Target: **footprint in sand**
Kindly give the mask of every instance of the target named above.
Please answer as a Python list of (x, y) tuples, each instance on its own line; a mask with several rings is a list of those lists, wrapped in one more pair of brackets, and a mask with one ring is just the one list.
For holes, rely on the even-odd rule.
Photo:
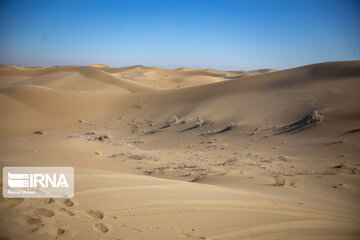
[(42, 227), (44, 226), (44, 225), (40, 219), (28, 216), (22, 216), (18, 218), (17, 221), (21, 226), (17, 229), (15, 230), (21, 233), (31, 233), (36, 231)]
[(104, 214), (103, 213), (99, 211), (90, 210), (86, 212), (88, 213), (87, 214), (97, 219), (102, 219), (104, 218)]
[(68, 207), (72, 207), (74, 204), (70, 199), (66, 199), (61, 203), (65, 206)]
[(54, 212), (45, 208), (38, 208), (32, 211), (33, 216), (34, 215), (42, 217), (50, 217), (54, 216)]
[(104, 233), (108, 232), (109, 230), (108, 228), (101, 223), (98, 223), (94, 225), (94, 229), (97, 231)]
[(39, 199), (33, 200), (41, 204), (49, 204), (54, 202), (54, 199), (52, 198), (46, 198), (42, 199)]
[(0, 206), (1, 210), (3, 208), (11, 208), (16, 206), (25, 200), (23, 199), (4, 199), (4, 200), (0, 202)]
[(63, 211), (65, 213), (70, 216), (74, 216), (75, 214), (71, 211), (68, 210), (64, 208), (63, 208), (58, 211)]
[(57, 235), (57, 237), (65, 233), (65, 230), (61, 228), (58, 228), (57, 231), (56, 237)]
[(48, 239), (58, 239), (59, 236), (64, 234), (65, 232), (66, 231), (62, 228), (57, 228), (49, 227), (51, 228), (43, 229), (45, 230), (40, 233), (43, 234), (47, 234), (52, 237), (50, 238)]
[(41, 219), (28, 216), (22, 216), (18, 218), (18, 222), (22, 224), (33, 225), (41, 225)]
[(66, 232), (65, 231), (65, 230), (61, 228), (57, 228), (59, 229), (55, 229), (54, 234), (57, 238), (58, 237)]

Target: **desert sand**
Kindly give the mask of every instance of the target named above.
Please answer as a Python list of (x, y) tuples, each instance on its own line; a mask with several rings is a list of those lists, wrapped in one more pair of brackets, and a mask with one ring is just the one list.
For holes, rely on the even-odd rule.
[(75, 170), (75, 197), (71, 199), (0, 199), (0, 239), (246, 239), (360, 239), (360, 61), (322, 63), (285, 70), (226, 71), (192, 68), (166, 69), (142, 66), (114, 68), (105, 65), (28, 67), (12, 65), (0, 65), (0, 166), (73, 166)]

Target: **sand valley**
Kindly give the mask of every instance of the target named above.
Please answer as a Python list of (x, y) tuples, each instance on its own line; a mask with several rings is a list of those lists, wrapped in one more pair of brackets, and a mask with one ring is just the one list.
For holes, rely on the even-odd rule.
[(75, 197), (71, 199), (0, 199), (0, 239), (208, 239), (360, 239), (360, 61), (319, 63), (286, 70), (224, 71), (212, 69), (185, 68), (171, 69), (141, 66), (114, 68), (105, 65), (24, 67), (15, 65), (0, 65), (0, 166), (73, 166), (75, 170)]

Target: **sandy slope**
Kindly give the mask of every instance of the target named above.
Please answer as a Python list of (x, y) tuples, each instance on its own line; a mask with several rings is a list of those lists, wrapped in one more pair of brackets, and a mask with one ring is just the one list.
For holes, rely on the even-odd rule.
[[(359, 179), (360, 133), (360, 62), (335, 62), (312, 65), (281, 71), (266, 70), (229, 72), (209, 69), (182, 68), (173, 70), (140, 66), (113, 68), (100, 64), (85, 66), (25, 67), (6, 65), (0, 66), (0, 145), (2, 166), (41, 166), (46, 165), (75, 166), (76, 194), (72, 201), (58, 200), (4, 199), (0, 202), (1, 236), (19, 239), (172, 239), (358, 239), (360, 235)], [(314, 110), (322, 110), (324, 120), (320, 123), (305, 125), (303, 119)], [(180, 120), (171, 126), (166, 125), (173, 114)], [(285, 182), (285, 186), (274, 186), (276, 176)], [(39, 136), (31, 133), (41, 128), (46, 134)], [(108, 135), (111, 139), (97, 140), (100, 135)], [(200, 118), (204, 122), (200, 128), (196, 125)], [(93, 154), (95, 150), (100, 150), (102, 155)]]

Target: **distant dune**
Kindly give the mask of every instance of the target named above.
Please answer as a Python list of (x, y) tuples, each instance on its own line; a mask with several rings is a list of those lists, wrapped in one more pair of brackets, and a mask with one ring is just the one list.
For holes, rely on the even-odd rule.
[[(0, 145), (2, 166), (75, 166), (76, 196), (71, 200), (5, 199), (0, 200), (0, 237), (6, 239), (250, 239), (358, 239), (360, 235), (360, 174), (360, 61), (320, 63), (281, 71), (270, 69), (247, 71), (224, 71), (213, 69), (186, 68), (170, 69), (141, 66), (114, 68), (105, 65), (30, 67), (7, 65), (0, 65)], [(44, 130), (43, 136), (32, 134), (38, 130)]]
[(93, 67), (101, 68), (105, 68), (110, 67), (104, 64), (91, 64), (88, 66)]

